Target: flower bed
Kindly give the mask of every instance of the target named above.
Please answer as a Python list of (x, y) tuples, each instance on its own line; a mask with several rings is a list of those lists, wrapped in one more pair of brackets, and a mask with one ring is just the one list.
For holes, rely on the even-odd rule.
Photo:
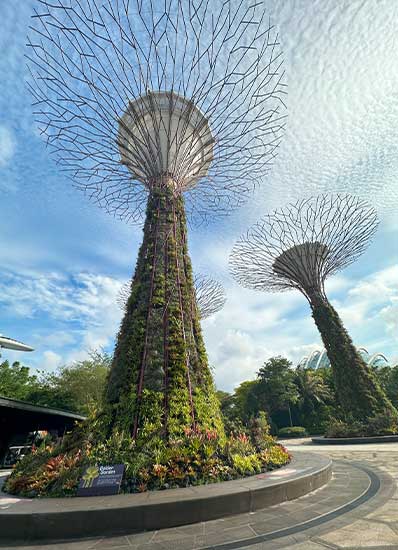
[(216, 432), (209, 430), (202, 431), (191, 429), (186, 431), (181, 438), (172, 440), (166, 444), (160, 439), (156, 439), (138, 448), (134, 440), (123, 434), (115, 434), (107, 440), (94, 444), (87, 440), (79, 447), (67, 437), (61, 446), (44, 445), (36, 449), (16, 464), (12, 473), (5, 483), (4, 489), (7, 493), (31, 497), (49, 497), (74, 496), (83, 470), (87, 465), (124, 463), (126, 467), (125, 477), (121, 488), (123, 492), (130, 493), (206, 484), (235, 479), (281, 467), (289, 462), (291, 457), (287, 450), (267, 434), (260, 438), (258, 433), (252, 438), (243, 433), (231, 436), (224, 442), (220, 442)]

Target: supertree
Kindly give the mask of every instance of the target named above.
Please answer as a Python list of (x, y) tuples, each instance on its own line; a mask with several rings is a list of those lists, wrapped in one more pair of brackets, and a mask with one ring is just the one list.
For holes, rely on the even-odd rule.
[(340, 318), (326, 297), (324, 285), (327, 277), (334, 274), (353, 262), (364, 252), (377, 228), (378, 222), (375, 210), (363, 200), (349, 195), (322, 195), (317, 197), (298, 201), (268, 215), (255, 225), (235, 244), (230, 257), (231, 273), (240, 284), (248, 288), (273, 292), (297, 289), (307, 298), (317, 327), (321, 335), (332, 369), (338, 398), (345, 414), (363, 420), (384, 412), (397, 414), (376, 380), (371, 370), (355, 347)]
[(158, 2), (137, 0), (37, 0), (38, 4), (28, 44), (32, 79), (30, 84), (39, 126), (59, 165), (88, 196), (108, 211), (133, 222), (140, 222), (145, 214), (144, 233), (125, 314), (119, 332), (105, 396), (108, 432), (115, 428), (130, 433), (136, 441), (159, 432), (165, 441), (191, 427), (213, 429), (221, 433), (223, 428), (201, 332), (197, 307), (191, 307), (194, 299), (193, 277), (187, 246), (186, 210), (193, 225), (206, 222), (218, 215), (227, 214), (245, 201), (253, 189), (266, 175), (276, 155), (283, 131), (285, 114), (282, 60), (278, 36), (268, 19), (262, 2), (249, 3), (226, 0), (171, 0)]
[[(205, 275), (199, 274), (194, 277), (194, 289), (195, 291), (193, 297), (195, 298), (192, 302), (192, 307), (197, 307), (197, 312), (200, 320), (206, 319), (219, 311), (224, 307), (226, 300), (226, 295), (223, 286), (217, 280)], [(131, 283), (127, 281), (121, 288), (118, 294), (117, 301), (120, 308), (124, 311), (126, 307), (131, 291)]]

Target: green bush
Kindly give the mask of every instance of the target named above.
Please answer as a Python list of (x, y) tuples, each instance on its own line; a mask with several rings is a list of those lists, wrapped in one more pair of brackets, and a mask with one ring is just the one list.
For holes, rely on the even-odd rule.
[(383, 413), (379, 413), (363, 422), (349, 418), (345, 420), (332, 418), (327, 427), (326, 433), (326, 437), (344, 438), (345, 437), (366, 437), (398, 434), (398, 426), (396, 417), (388, 410)]
[(361, 437), (365, 435), (365, 429), (363, 423), (356, 421), (352, 420), (349, 422), (344, 421), (340, 419), (331, 419), (327, 427), (326, 433), (326, 437), (338, 438), (351, 437)]
[(368, 419), (367, 424), (367, 431), (368, 435), (390, 435), (397, 434), (398, 432), (397, 418), (388, 411), (387, 410), (384, 414), (380, 413)]
[(294, 426), (292, 427), (286, 427), (279, 429), (278, 436), (281, 438), (285, 437), (286, 438), (297, 438), (309, 436), (305, 428), (300, 426)]

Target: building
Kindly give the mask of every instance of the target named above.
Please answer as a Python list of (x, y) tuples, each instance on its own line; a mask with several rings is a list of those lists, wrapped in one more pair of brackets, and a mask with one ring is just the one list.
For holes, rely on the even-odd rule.
[[(323, 350), (315, 350), (308, 356), (304, 356), (300, 361), (298, 365), (299, 367), (316, 369), (321, 368), (330, 368), (330, 362), (327, 355), (326, 350), (322, 349)], [(364, 348), (362, 347), (357, 349), (368, 365), (376, 367), (390, 366), (387, 358), (381, 353), (376, 353), (372, 355)]]
[(0, 396), (0, 465), (1, 465), (9, 447), (13, 445), (22, 446), (26, 444), (30, 433), (40, 431), (46, 431), (58, 436), (62, 436), (67, 431), (73, 427), (76, 421), (84, 420), (85, 417), (74, 413), (57, 409), (35, 405), (21, 401)]

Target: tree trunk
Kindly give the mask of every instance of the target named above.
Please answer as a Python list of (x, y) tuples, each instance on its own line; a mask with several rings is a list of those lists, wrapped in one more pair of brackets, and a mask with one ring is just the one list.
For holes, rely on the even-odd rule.
[(324, 295), (313, 292), (309, 295), (313, 318), (321, 335), (331, 366), (338, 400), (346, 417), (351, 416), (360, 421), (365, 421), (379, 413), (389, 413), (396, 416), (397, 412), (383, 391), (371, 370), (355, 347), (349, 335), (343, 325), (337, 313)]
[(106, 400), (112, 410), (111, 426), (131, 433), (134, 438), (144, 440), (158, 434), (164, 439), (181, 435), (186, 428), (195, 427), (214, 429), (223, 437), (223, 428), (219, 407), (203, 341), (194, 291), (191, 263), (188, 254), (186, 238), (186, 225), (183, 198), (174, 196), (172, 187), (166, 183), (151, 191), (148, 202), (143, 242), (140, 249), (130, 295), (118, 337), (106, 392)]
[(291, 411), (290, 402), (288, 405), (289, 419), (290, 423), (290, 427), (293, 427), (293, 425)]

